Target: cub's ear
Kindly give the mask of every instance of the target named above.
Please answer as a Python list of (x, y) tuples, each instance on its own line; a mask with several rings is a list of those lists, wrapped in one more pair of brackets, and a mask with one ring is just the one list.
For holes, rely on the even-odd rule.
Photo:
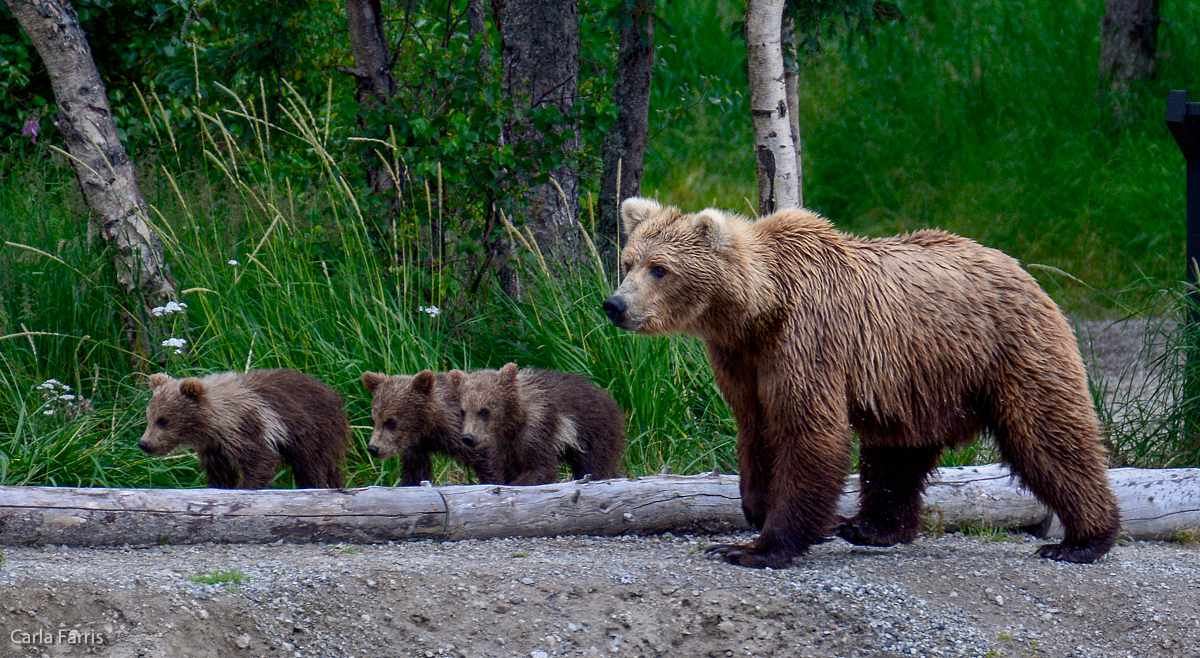
[(710, 208), (697, 213), (692, 219), (692, 228), (700, 239), (710, 246), (713, 251), (722, 252), (733, 247), (733, 234), (728, 224), (728, 219), (722, 212)]
[(364, 386), (369, 392), (374, 393), (375, 389), (382, 383), (388, 379), (387, 375), (375, 372), (364, 372), (362, 376), (362, 382)]
[(433, 372), (429, 370), (424, 370), (414, 376), (411, 383), (413, 391), (423, 395), (428, 395), (432, 390), (435, 380), (435, 376)]
[(463, 383), (467, 378), (467, 373), (461, 370), (453, 369), (447, 373), (450, 390), (457, 394), (460, 390)]
[(517, 364), (513, 362), (509, 362), (505, 366), (501, 368), (498, 374), (498, 381), (503, 386), (510, 386), (514, 383), (518, 370)]
[(151, 374), (148, 380), (149, 389), (155, 392), (158, 388), (173, 380), (169, 375), (162, 373)]
[(622, 219), (624, 234), (628, 237), (639, 224), (646, 220), (659, 214), (663, 208), (656, 200), (642, 197), (630, 197), (621, 204), (620, 212)]
[(204, 384), (198, 378), (186, 378), (180, 382), (180, 392), (184, 395), (191, 398), (196, 399), (203, 397), (205, 390)]

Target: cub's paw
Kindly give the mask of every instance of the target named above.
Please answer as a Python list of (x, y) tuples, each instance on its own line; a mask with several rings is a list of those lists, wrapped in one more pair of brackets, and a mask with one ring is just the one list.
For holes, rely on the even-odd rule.
[(1055, 544), (1047, 544), (1042, 546), (1037, 550), (1036, 554), (1041, 557), (1061, 561), (1079, 563), (1093, 563), (1105, 554), (1112, 545), (1102, 541), (1080, 544), (1070, 544), (1066, 542)]
[(706, 552), (718, 555), (728, 563), (753, 568), (767, 568), (780, 569), (787, 568), (791, 562), (791, 557), (778, 552), (763, 551), (752, 544), (718, 544), (709, 548)]

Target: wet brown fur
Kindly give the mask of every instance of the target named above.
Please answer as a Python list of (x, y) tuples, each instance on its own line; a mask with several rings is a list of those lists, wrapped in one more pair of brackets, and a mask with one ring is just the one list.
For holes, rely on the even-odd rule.
[(350, 430), (342, 398), (336, 391), (315, 378), (291, 369), (217, 373), (200, 378), (174, 379), (162, 373), (152, 375), (148, 381), (154, 393), (147, 408), (147, 428), (138, 446), (151, 455), (165, 455), (184, 445), (194, 447), (210, 487), (254, 489), (268, 486), (282, 462), (291, 465), (296, 488), (339, 488), (345, 485), (341, 464), (349, 443)]
[(717, 383), (739, 422), (738, 449), (744, 512), (761, 534), (752, 543), (715, 548), (729, 562), (755, 567), (783, 567), (835, 528), (835, 506), (851, 464), (851, 427), (859, 434), (862, 484), (861, 511), (836, 529), (854, 544), (885, 545), (911, 541), (919, 534), (920, 495), (944, 448), (966, 444), (986, 429), (995, 436), (1003, 459), (1035, 495), (1058, 514), (1066, 529), (1064, 542), (1040, 547), (1043, 557), (1080, 562), (1096, 561), (1115, 544), (1120, 516), (1107, 477), (1105, 452), (1074, 333), (1055, 304), (1011, 256), (939, 230), (868, 241), (836, 231), (826, 219), (805, 210), (787, 210), (753, 221), (709, 209), (690, 216), (645, 198), (624, 202), (622, 212), (628, 243), (622, 258), (626, 277), (604, 307), (616, 325), (648, 334), (683, 332), (705, 339)]
[(589, 475), (596, 479), (618, 478), (619, 463), (626, 444), (623, 415), (610, 395), (580, 375), (535, 369), (519, 369), (513, 362), (498, 371), (486, 370), (464, 373), (452, 370), (453, 383), (460, 389), (464, 439), (486, 449), (495, 450), (497, 471), (492, 480), (515, 485), (534, 485), (557, 481), (560, 458), (568, 465), (577, 480)]
[(368, 449), (374, 459), (383, 460), (395, 455), (401, 455), (401, 484), (405, 486), (417, 485), (423, 481), (432, 481), (432, 454), (445, 454), (474, 473), (481, 483), (501, 483), (489, 478), (491, 457), (487, 451), (465, 445), (462, 441), (462, 424), (457, 391), (449, 385), (449, 373), (436, 373), (426, 370), (414, 376), (404, 375), (388, 376), (372, 372), (363, 373), (363, 384), (372, 394), (372, 412), (373, 430)]

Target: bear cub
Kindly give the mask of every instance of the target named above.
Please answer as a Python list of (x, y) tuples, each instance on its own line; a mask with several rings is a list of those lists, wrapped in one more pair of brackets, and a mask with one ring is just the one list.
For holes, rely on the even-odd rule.
[(490, 483), (487, 451), (464, 444), (461, 439), (462, 431), (458, 394), (450, 385), (450, 374), (425, 370), (414, 376), (406, 375), (389, 376), (374, 372), (365, 372), (362, 377), (363, 384), (372, 395), (372, 413), (373, 431), (367, 450), (373, 459), (383, 460), (395, 455), (402, 456), (401, 484), (409, 487), (432, 478), (431, 456), (436, 453), (448, 456), (475, 474), (480, 482)]
[(161, 372), (150, 376), (149, 385), (153, 393), (147, 409), (147, 428), (137, 446), (150, 455), (165, 455), (180, 447), (192, 445), (206, 474), (208, 487), (254, 489), (267, 487), (282, 462), (290, 464), (297, 488), (342, 488), (344, 481), (341, 465), (350, 440), (350, 427), (341, 396), (317, 378), (289, 369), (215, 373), (201, 378), (175, 379)]
[(488, 480), (513, 485), (535, 485), (557, 481), (560, 459), (566, 462), (577, 480), (589, 475), (599, 480), (618, 477), (618, 466), (626, 444), (623, 414), (609, 394), (580, 375), (559, 372), (518, 368), (515, 363), (508, 363), (498, 371), (484, 370), (469, 373), (450, 371), (451, 386), (457, 390), (462, 412), (462, 439), (465, 443), (494, 453), (494, 470)]

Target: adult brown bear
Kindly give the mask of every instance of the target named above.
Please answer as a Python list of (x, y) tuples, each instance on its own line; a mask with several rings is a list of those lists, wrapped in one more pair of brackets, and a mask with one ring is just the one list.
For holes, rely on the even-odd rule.
[(625, 280), (602, 305), (614, 325), (647, 334), (683, 332), (705, 339), (717, 384), (738, 420), (738, 453), (744, 513), (761, 534), (748, 545), (719, 545), (712, 549), (730, 563), (753, 567), (784, 567), (834, 527), (836, 504), (851, 464), (851, 427), (860, 437), (861, 509), (838, 527), (838, 534), (852, 543), (882, 546), (911, 541), (918, 535), (921, 493), (944, 448), (967, 443), (985, 429), (995, 436), (1002, 458), (1036, 496), (1057, 513), (1066, 528), (1064, 542), (1041, 546), (1039, 556), (1076, 562), (1093, 562), (1113, 547), (1119, 528), (1119, 513), (1107, 478), (1106, 457), (1075, 336), (1057, 306), (1011, 256), (939, 230), (869, 241), (839, 232), (825, 219), (804, 209), (787, 210), (753, 221), (710, 209), (689, 215), (649, 199), (630, 198), (621, 207), (628, 242), (622, 257)]

